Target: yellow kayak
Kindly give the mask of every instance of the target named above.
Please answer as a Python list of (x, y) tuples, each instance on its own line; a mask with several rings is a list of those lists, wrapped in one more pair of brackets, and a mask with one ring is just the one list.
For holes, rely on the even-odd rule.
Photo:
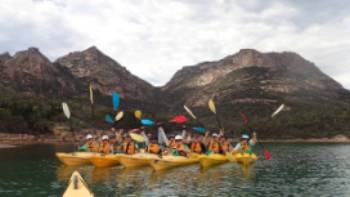
[(67, 188), (62, 197), (94, 197), (94, 196), (90, 191), (87, 186), (87, 185), (81, 176), (78, 172), (79, 171), (74, 171), (70, 179), (69, 184)]
[(238, 163), (244, 166), (249, 166), (257, 161), (257, 156), (254, 154), (249, 154), (245, 153), (241, 154), (242, 153), (238, 153), (234, 155), (235, 158), (237, 163)]
[(159, 159), (159, 156), (155, 154), (145, 153), (135, 153), (137, 154), (129, 155), (124, 155), (120, 156), (120, 162), (124, 167), (129, 168), (141, 167), (148, 166), (151, 160)]
[(87, 152), (77, 152), (69, 153), (57, 152), (56, 155), (59, 160), (64, 164), (69, 166), (86, 165), (91, 164), (91, 162), (90, 160), (92, 156), (96, 154), (97, 153)]
[(154, 170), (158, 171), (160, 170), (164, 170), (176, 167), (194, 164), (198, 162), (199, 160), (198, 156), (185, 157), (183, 156), (163, 156), (161, 159), (157, 159), (150, 162), (150, 164)]
[(96, 167), (104, 168), (105, 167), (111, 167), (120, 164), (119, 160), (121, 155), (122, 154), (110, 154), (106, 155), (95, 155), (91, 157), (91, 163)]
[(226, 155), (218, 154), (211, 154), (209, 155), (202, 155), (199, 157), (200, 163), (203, 168), (207, 168), (208, 167), (225, 163), (229, 161)]

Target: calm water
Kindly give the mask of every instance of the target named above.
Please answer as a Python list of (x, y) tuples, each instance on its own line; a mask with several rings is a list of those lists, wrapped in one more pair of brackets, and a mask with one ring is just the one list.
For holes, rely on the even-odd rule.
[[(270, 144), (269, 148), (273, 155), (270, 161), (259, 160), (256, 165), (247, 170), (241, 169), (238, 165), (229, 163), (202, 171), (198, 166), (192, 166), (174, 169), (160, 173), (153, 172), (151, 168), (146, 168), (134, 170), (128, 170), (117, 167), (106, 169), (96, 169), (91, 166), (77, 168), (85, 179), (90, 187), (97, 197), (132, 196), (350, 196), (350, 145), (342, 144)], [(75, 168), (60, 165), (54, 156), (55, 151), (68, 151), (73, 148), (69, 146), (38, 145), (34, 146), (25, 146), (17, 148), (0, 149), (0, 197), (16, 196), (37, 197), (57, 197), (63, 194), (68, 179)]]

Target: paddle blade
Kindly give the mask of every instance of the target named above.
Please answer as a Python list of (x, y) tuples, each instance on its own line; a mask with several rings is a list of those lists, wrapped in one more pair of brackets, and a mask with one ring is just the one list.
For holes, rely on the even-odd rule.
[(145, 138), (141, 135), (135, 133), (131, 133), (129, 134), (132, 139), (137, 142), (141, 142), (139, 143), (145, 142)]
[(115, 117), (115, 120), (118, 121), (122, 119), (124, 115), (124, 112), (123, 111), (119, 111)]
[(187, 122), (189, 120), (183, 115), (179, 115), (174, 117), (170, 120), (170, 122), (175, 123), (182, 124)]
[(113, 124), (113, 119), (111, 115), (106, 115), (105, 117), (105, 121), (110, 124)]
[(67, 119), (70, 119), (71, 115), (71, 112), (70, 111), (67, 103), (63, 102), (62, 104), (62, 108), (65, 116), (66, 116)]
[(117, 92), (113, 92), (112, 95), (112, 102), (114, 111), (118, 111), (119, 106), (120, 102), (120, 96)]
[(274, 112), (271, 116), (272, 119), (274, 117), (283, 110), (285, 106), (284, 104), (283, 104), (279, 106), (279, 108), (275, 111)]
[(201, 133), (205, 133), (206, 129), (202, 127), (194, 127), (192, 128), (195, 132), (203, 134)]
[(147, 126), (153, 126), (155, 124), (153, 120), (147, 119), (142, 119), (141, 122), (142, 125)]
[(240, 112), (239, 113), (240, 115), (244, 123), (244, 124), (248, 124), (249, 123), (249, 119), (248, 118), (245, 114), (246, 113)]
[(185, 105), (184, 104), (184, 108), (189, 115), (194, 119), (198, 119), (197, 118), (189, 108)]
[(142, 112), (140, 110), (136, 110), (134, 113), (135, 118), (140, 120), (142, 117)]
[(208, 106), (211, 111), (215, 114), (216, 114), (216, 107), (214, 102), (211, 98), (208, 102)]
[(272, 156), (270, 152), (265, 148), (263, 148), (263, 154), (266, 160), (270, 160), (271, 156)]
[(93, 90), (92, 84), (89, 84), (89, 88), (90, 102), (92, 105), (94, 103), (94, 99)]

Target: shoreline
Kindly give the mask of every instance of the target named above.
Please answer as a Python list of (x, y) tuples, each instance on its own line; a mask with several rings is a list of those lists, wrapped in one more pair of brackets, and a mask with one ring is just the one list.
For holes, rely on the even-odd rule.
[[(74, 143), (74, 140), (70, 140), (59, 138), (52, 134), (50, 135), (40, 135), (36, 136), (28, 134), (18, 134), (0, 133), (0, 148), (5, 148), (16, 147), (13, 145), (24, 145), (47, 144), (70, 144)], [(331, 143), (350, 143), (350, 138), (346, 136), (342, 135), (338, 135), (330, 138), (322, 137), (324, 138), (312, 138), (304, 139), (300, 138), (290, 139), (268, 139), (260, 140), (260, 142), (265, 143), (326, 143), (324, 144)], [(80, 134), (76, 136), (76, 142), (83, 141), (84, 137), (84, 134)], [(231, 141), (238, 141), (238, 139), (234, 139)]]

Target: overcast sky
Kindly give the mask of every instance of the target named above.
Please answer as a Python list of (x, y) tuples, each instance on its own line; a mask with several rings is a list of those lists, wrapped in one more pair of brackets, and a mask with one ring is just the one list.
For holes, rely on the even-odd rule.
[(8, 51), (12, 54), (16, 51), (25, 49), (31, 46), (36, 46), (52, 60), (73, 51), (83, 50), (93, 45), (125, 66), (133, 73), (155, 85), (161, 85), (167, 82), (175, 72), (183, 66), (190, 65), (209, 60), (217, 60), (234, 53), (243, 48), (254, 48), (263, 52), (272, 51), (295, 51), (315, 63), (325, 72), (350, 89), (350, 3), (346, 0), (295, 0), (291, 1), (269, 0), (148, 0), (1, 0), (0, 7), (0, 52)]

